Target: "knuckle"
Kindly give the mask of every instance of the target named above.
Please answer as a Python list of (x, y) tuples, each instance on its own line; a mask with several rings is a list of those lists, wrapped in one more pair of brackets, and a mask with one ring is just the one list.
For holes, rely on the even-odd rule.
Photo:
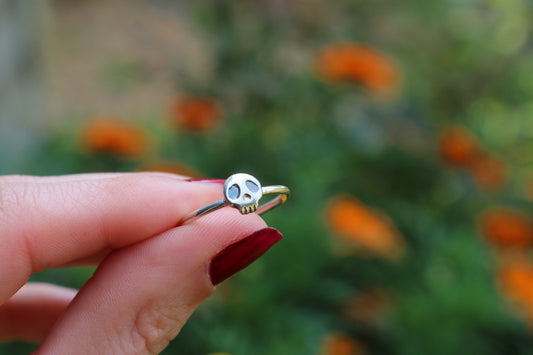
[(6, 176), (0, 178), (0, 221), (5, 222), (15, 219), (19, 214), (24, 213), (24, 214), (28, 213), (26, 206), (31, 205), (39, 197), (34, 195), (29, 187), (28, 177)]
[(32, 234), (31, 227), (26, 223), (20, 222), (32, 218), (36, 213), (34, 209), (35, 202), (39, 197), (39, 192), (31, 188), (32, 181), (36, 181), (38, 178), (23, 176), (2, 176), (0, 179), (0, 233), (5, 238), (3, 243), (4, 255), (10, 260), (3, 260), (4, 262), (18, 265), (19, 270), (29, 276), (32, 271), (36, 269), (35, 262), (31, 257), (34, 253), (33, 246), (28, 236)]

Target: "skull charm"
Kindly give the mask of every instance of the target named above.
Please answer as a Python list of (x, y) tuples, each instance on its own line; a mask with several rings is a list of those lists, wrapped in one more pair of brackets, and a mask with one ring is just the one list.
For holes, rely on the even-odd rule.
[(225, 199), (230, 206), (240, 209), (241, 214), (246, 214), (254, 212), (258, 209), (258, 203), (263, 194), (261, 185), (256, 178), (248, 174), (239, 173), (231, 176), (224, 182), (224, 195)]

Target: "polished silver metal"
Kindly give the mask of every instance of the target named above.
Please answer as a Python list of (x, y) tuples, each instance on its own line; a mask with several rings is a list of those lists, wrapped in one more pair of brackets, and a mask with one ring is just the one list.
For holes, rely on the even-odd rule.
[[(228, 206), (238, 209), (242, 215), (256, 212), (258, 215), (264, 213), (284, 203), (290, 194), (290, 190), (287, 186), (277, 185), (262, 187), (259, 181), (254, 176), (247, 174), (239, 173), (230, 176), (225, 182), (223, 188), (224, 198), (203, 207), (192, 213), (182, 220), (181, 224), (188, 223), (199, 217), (219, 209)], [(263, 196), (270, 194), (278, 194), (273, 199), (259, 206), (259, 202)]]

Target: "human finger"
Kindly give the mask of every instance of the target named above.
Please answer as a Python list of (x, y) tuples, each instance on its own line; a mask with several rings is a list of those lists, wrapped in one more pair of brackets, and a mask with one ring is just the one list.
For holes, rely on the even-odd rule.
[(10, 299), (0, 306), (0, 341), (8, 341), (17, 339), (38, 342), (42, 341), (53, 325), (75, 296), (77, 291), (69, 288), (41, 283), (29, 283), (24, 286)]
[(132, 173), (105, 176), (92, 174), (47, 178), (12, 176), (0, 178), (0, 237), (3, 243), (0, 252), (0, 305), (8, 299), (28, 280), (31, 273), (87, 257), (135, 243), (174, 227), (182, 218), (193, 210), (222, 197), (222, 190), (219, 184), (185, 182), (182, 177), (170, 174)]
[(196, 307), (213, 292), (214, 286), (253, 261), (281, 239), (281, 234), (273, 228), (265, 228), (264, 222), (256, 215), (242, 216), (233, 210), (224, 210), (205, 216), (190, 225), (184, 225), (166, 232), (161, 235), (111, 253), (99, 267), (92, 279), (86, 284), (38, 350), (37, 354), (57, 354), (78, 353), (83, 350), (84, 354), (156, 354), (163, 350), (170, 340), (174, 338)]

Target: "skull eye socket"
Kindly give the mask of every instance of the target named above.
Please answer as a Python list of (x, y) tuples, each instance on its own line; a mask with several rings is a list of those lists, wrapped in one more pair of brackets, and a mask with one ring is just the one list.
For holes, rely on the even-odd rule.
[(237, 184), (233, 184), (228, 190), (228, 197), (231, 199), (237, 199), (240, 195), (240, 189), (238, 185)]
[(256, 193), (259, 189), (258, 185), (252, 181), (248, 180), (245, 183), (248, 189), (252, 192)]

